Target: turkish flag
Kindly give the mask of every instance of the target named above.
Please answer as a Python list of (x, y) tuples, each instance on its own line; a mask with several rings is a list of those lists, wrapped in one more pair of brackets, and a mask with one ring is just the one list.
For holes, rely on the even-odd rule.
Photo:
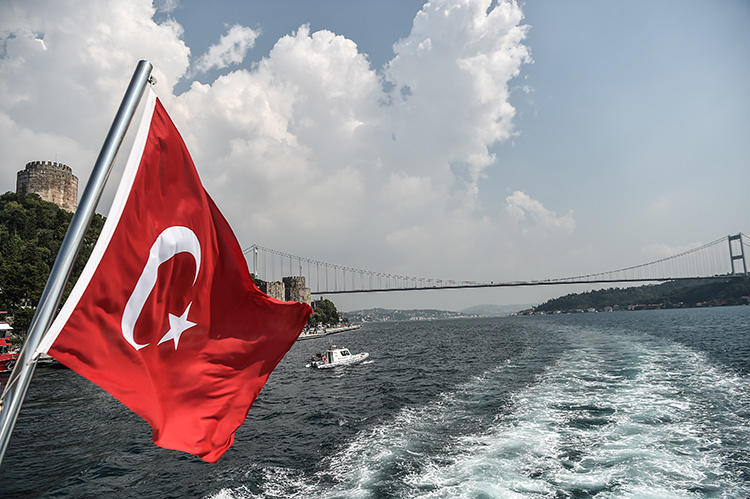
[(184, 142), (157, 97), (149, 89), (144, 113), (122, 180), (101, 235), (82, 274), (38, 350), (47, 353), (112, 394), (151, 425), (155, 444), (192, 453), (214, 463), (232, 445), (236, 429), (243, 423), (252, 404), (275, 366), (292, 346), (312, 311), (308, 304), (276, 301), (261, 292), (253, 283), (239, 245), (228, 224), (203, 187)]

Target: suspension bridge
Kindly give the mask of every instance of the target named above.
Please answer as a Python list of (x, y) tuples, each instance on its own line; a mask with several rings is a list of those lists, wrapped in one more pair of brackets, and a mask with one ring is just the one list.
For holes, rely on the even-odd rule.
[(300, 276), (304, 278), (313, 295), (320, 295), (449, 289), (613, 283), (637, 283), (741, 277), (747, 276), (746, 249), (750, 249), (750, 236), (740, 233), (722, 237), (710, 242), (671, 256), (613, 270), (563, 277), (534, 280), (504, 281), (463, 281), (401, 275), (336, 264), (254, 244), (243, 250), (251, 271), (255, 276), (265, 281), (279, 281), (285, 276)]

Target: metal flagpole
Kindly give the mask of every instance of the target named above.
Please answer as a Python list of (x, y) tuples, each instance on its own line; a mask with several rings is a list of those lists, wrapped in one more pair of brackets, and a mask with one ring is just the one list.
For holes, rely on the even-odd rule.
[(96, 161), (76, 211), (73, 216), (30, 325), (25, 343), (18, 362), (7, 383), (8, 387), (6, 395), (2, 402), (2, 411), (0, 415), (0, 464), (5, 454), (12, 431), (35, 369), (36, 363), (34, 357), (35, 351), (52, 321), (82, 242), (90, 223), (110, 172), (116, 155), (150, 77), (152, 66), (148, 61), (140, 60), (138, 64)]

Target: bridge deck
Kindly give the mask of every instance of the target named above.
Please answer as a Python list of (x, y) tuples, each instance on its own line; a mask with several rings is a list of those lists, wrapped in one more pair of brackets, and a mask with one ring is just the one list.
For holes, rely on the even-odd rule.
[(743, 274), (728, 274), (705, 277), (669, 277), (626, 279), (567, 280), (514, 281), (509, 282), (444, 285), (428, 286), (379, 288), (317, 291), (311, 291), (312, 295), (348, 294), (359, 293), (367, 293), (428, 290), (449, 289), (487, 288), (563, 285), (586, 284), (626, 283), (680, 281), (691, 281), (725, 279), (747, 277)]

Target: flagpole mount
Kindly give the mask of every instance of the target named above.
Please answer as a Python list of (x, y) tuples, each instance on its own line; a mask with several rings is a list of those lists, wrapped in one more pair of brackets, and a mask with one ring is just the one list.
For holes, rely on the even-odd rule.
[(7, 383), (7, 390), (1, 403), (0, 422), (0, 465), (6, 452), (10, 438), (36, 366), (36, 357), (35, 352), (42, 338), (52, 322), (66, 284), (104, 188), (111, 171), (114, 159), (118, 151), (147, 84), (152, 81), (151, 72), (153, 67), (148, 61), (140, 60), (137, 66), (98, 156), (77, 208), (73, 216), (31, 322), (23, 349), (19, 359)]

